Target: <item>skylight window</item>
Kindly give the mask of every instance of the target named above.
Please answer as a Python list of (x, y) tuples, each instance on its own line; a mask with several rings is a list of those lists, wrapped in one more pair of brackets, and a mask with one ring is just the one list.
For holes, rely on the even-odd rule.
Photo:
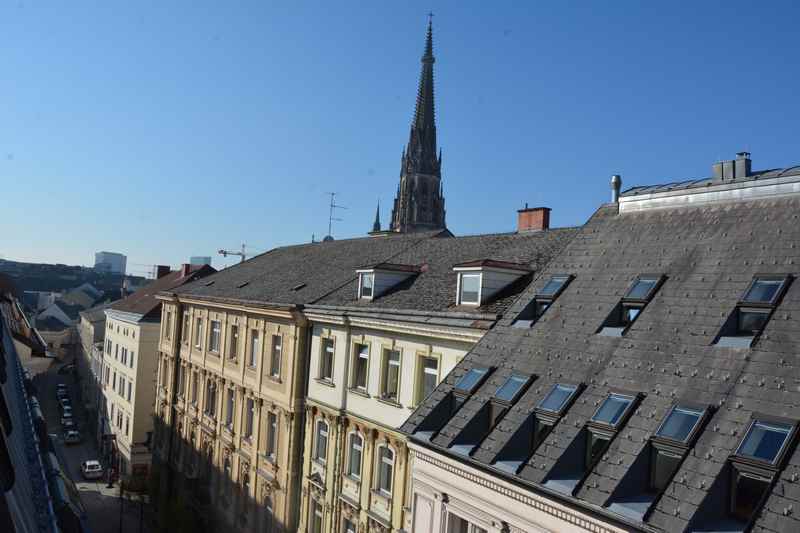
[(657, 436), (669, 439), (683, 443), (686, 443), (692, 434), (693, 430), (697, 427), (701, 419), (704, 414), (704, 410), (693, 409), (675, 405), (672, 409), (662, 423), (656, 433)]
[(507, 402), (513, 402), (523, 390), (529, 379), (529, 377), (515, 374), (512, 374), (497, 390), (495, 394), (496, 399)]
[(591, 421), (604, 424), (614, 427), (616, 427), (627, 411), (633, 402), (634, 398), (630, 396), (615, 393), (611, 393), (606, 398), (594, 414)]
[(469, 394), (479, 385), (489, 370), (486, 368), (472, 368), (456, 383), (455, 388), (460, 391)]
[(664, 280), (664, 275), (641, 275), (635, 280), (619, 303), (615, 307), (598, 330), (598, 334), (606, 336), (622, 336), (631, 326), (641, 313), (652, 298)]
[(566, 385), (556, 383), (552, 388), (546, 397), (539, 403), (538, 408), (555, 413), (560, 413), (578, 389), (575, 385)]
[(749, 457), (772, 464), (776, 463), (793, 430), (793, 426), (786, 424), (759, 421), (755, 420), (751, 425), (747, 433), (741, 443), (736, 453), (739, 456)]
[(715, 342), (718, 346), (733, 348), (748, 348), (762, 332), (779, 302), (787, 287), (790, 280), (789, 276), (756, 276), (751, 282), (736, 307), (723, 326)]
[(517, 317), (511, 326), (522, 328), (529, 328), (542, 316), (571, 281), (573, 277), (570, 275), (557, 275), (551, 277), (542, 289), (536, 293), (534, 298)]

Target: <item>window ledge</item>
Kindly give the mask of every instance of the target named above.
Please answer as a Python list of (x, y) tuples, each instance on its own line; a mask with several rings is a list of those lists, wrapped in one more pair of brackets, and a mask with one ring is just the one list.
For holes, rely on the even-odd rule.
[(361, 483), (361, 478), (349, 473), (346, 473), (344, 477), (348, 479), (354, 483), (359, 484)]
[(268, 455), (260, 452), (259, 457), (271, 465), (276, 469), (278, 468), (277, 460), (275, 455)]
[(246, 371), (251, 372), (256, 372), (256, 367), (249, 364), (248, 363), (245, 367)]
[(211, 356), (218, 358), (220, 357), (220, 353), (217, 351), (212, 350), (208, 350), (208, 355)]
[(335, 387), (335, 383), (331, 380), (324, 378), (314, 378), (315, 382), (319, 383), (318, 384), (333, 388)]
[(363, 391), (359, 389), (354, 388), (350, 388), (348, 391), (353, 394), (367, 398), (368, 398), (372, 397), (365, 391)]
[(312, 460), (315, 464), (324, 469), (326, 468), (326, 461), (321, 460), (318, 458), (312, 458)]
[(385, 500), (390, 501), (392, 500), (392, 494), (388, 493), (385, 492), (379, 489), (374, 488), (370, 490), (371, 494), (372, 494), (381, 498)]
[(281, 384), (282, 382), (280, 376), (278, 376), (268, 375), (267, 378), (274, 383)]
[(402, 408), (403, 406), (398, 402), (394, 400), (382, 398), (380, 397), (376, 397), (377, 400), (382, 403), (396, 408)]

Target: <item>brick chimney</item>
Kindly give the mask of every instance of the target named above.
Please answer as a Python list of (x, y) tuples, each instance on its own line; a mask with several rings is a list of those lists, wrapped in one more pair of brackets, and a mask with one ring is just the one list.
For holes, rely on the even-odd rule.
[(542, 207), (528, 208), (526, 203), (525, 208), (518, 210), (518, 232), (537, 231), (549, 230), (550, 207)]
[(156, 268), (156, 279), (159, 279), (169, 274), (170, 272), (170, 266), (166, 265), (157, 265)]
[(192, 265), (188, 263), (185, 263), (181, 265), (181, 277), (185, 277), (189, 275), (192, 271)]

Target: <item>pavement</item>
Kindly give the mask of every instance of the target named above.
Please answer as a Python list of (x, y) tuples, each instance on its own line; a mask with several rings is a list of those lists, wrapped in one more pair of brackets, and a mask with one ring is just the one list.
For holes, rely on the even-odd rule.
[[(56, 360), (47, 368), (30, 369), (39, 393), (39, 400), (46, 420), (49, 433), (59, 436), (55, 440), (56, 451), (62, 467), (74, 483), (82, 507), (86, 512), (91, 533), (148, 533), (153, 530), (149, 523), (150, 511), (148, 505), (140, 500), (138, 495), (125, 494), (121, 499), (119, 483), (115, 482), (111, 488), (105, 479), (95, 480), (83, 480), (80, 468), (83, 461), (91, 459), (100, 459), (94, 436), (91, 431), (91, 425), (95, 421), (89, 421), (83, 404), (77, 396), (79, 388), (72, 373), (61, 375), (57, 370), (65, 365)], [(59, 383), (66, 383), (69, 388), (71, 401), (77, 426), (83, 437), (81, 444), (64, 444), (55, 386)]]

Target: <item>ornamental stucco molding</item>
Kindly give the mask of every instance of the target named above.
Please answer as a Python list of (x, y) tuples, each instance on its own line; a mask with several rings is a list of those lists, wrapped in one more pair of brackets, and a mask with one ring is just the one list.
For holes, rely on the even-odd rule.
[(530, 494), (516, 490), (506, 485), (496, 482), (487, 474), (473, 472), (435, 456), (424, 453), (416, 447), (410, 450), (414, 461), (424, 462), (477, 485), (526, 505), (536, 511), (544, 513), (572, 525), (593, 533), (619, 533), (618, 529), (609, 527), (587, 518), (586, 516), (549, 503), (543, 499), (534, 497)]

